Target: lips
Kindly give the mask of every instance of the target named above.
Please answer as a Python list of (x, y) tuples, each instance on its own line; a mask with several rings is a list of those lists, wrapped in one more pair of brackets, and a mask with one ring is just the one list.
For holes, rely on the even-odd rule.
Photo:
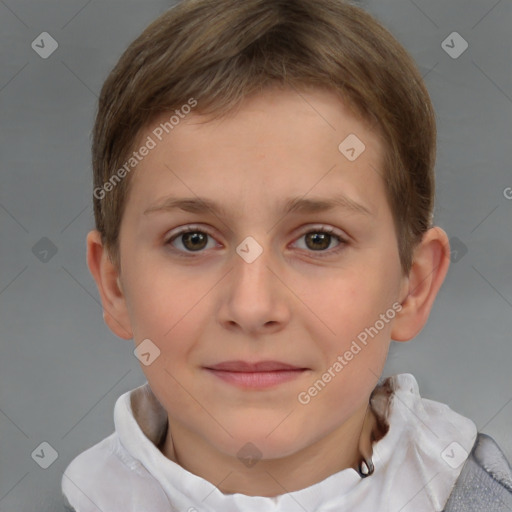
[(248, 373), (265, 372), (288, 371), (307, 369), (277, 361), (269, 361), (263, 361), (252, 363), (241, 361), (226, 361), (206, 368), (219, 371)]
[(279, 385), (295, 380), (304, 374), (309, 368), (303, 368), (277, 361), (262, 361), (251, 363), (244, 361), (227, 361), (208, 367), (204, 367), (206, 371), (224, 382), (245, 390), (257, 390), (261, 391), (274, 388)]

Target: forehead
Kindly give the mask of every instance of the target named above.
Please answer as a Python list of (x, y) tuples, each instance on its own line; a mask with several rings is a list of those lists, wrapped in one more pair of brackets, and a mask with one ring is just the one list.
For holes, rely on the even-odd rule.
[(163, 113), (148, 126), (140, 138), (142, 142), (150, 138), (156, 146), (139, 162), (132, 178), (130, 202), (145, 210), (170, 194), (189, 198), (194, 196), (209, 197), (220, 202), (226, 210), (232, 206), (238, 213), (242, 209), (277, 208), (279, 202), (294, 196), (326, 196), (338, 191), (353, 201), (365, 204), (376, 213), (383, 205), (385, 198), (382, 170), (383, 150), (380, 136), (346, 107), (334, 93), (322, 90), (302, 91), (271, 89), (245, 100), (239, 109), (221, 118), (212, 120), (200, 114), (200, 100), (197, 109), (169, 123), (173, 113)]

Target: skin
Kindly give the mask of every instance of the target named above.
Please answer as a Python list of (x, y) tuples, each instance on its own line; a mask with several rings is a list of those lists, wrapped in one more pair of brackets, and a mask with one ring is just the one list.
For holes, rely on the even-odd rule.
[[(330, 91), (311, 90), (300, 95), (293, 91), (273, 89), (247, 99), (237, 113), (212, 122), (192, 112), (137, 166), (120, 230), (121, 272), (112, 264), (96, 230), (87, 235), (88, 265), (100, 291), (106, 323), (117, 336), (139, 343), (148, 337), (160, 349), (160, 356), (149, 366), (140, 365), (155, 395), (168, 413), (170, 434), (160, 448), (167, 457), (226, 492), (269, 497), (308, 487), (343, 469), (356, 468), (361, 454), (369, 451), (373, 417), (366, 406), (383, 368), (391, 340), (406, 341), (418, 334), (427, 321), (433, 302), (449, 267), (449, 245), (446, 233), (437, 226), (429, 230), (416, 248), (411, 273), (404, 275), (400, 265), (396, 235), (381, 175), (383, 148), (379, 135), (351, 113)], [(276, 360), (309, 369), (293, 380), (265, 390), (242, 390), (208, 373), (203, 367), (229, 360)], [(395, 303), (403, 304), (401, 310), (306, 406), (298, 402), (298, 393), (306, 391), (350, 346), (352, 341)], [(339, 192), (370, 209), (370, 216), (341, 208), (323, 212), (282, 214), (279, 209), (286, 197), (327, 198)], [(143, 213), (169, 196), (208, 198), (224, 206), (227, 214), (193, 213), (177, 209)], [(367, 147), (352, 163), (337, 148), (349, 134), (355, 134)], [(237, 254), (236, 247), (250, 235), (264, 251), (250, 264)], [(179, 229), (190, 224), (211, 235), (195, 243), (179, 237), (167, 242)], [(249, 441), (262, 453), (256, 464), (248, 468), (236, 454)], [(308, 239), (307, 233), (323, 231), (319, 227), (331, 227), (346, 243), (333, 236), (325, 242)], [(152, 125), (140, 138), (151, 135)]]

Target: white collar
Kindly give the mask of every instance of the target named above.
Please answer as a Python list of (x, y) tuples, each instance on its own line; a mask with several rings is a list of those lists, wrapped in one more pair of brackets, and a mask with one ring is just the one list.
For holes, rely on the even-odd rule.
[(119, 440), (130, 456), (140, 462), (159, 483), (178, 510), (238, 512), (242, 510), (257, 510), (263, 512), (299, 512), (320, 510), (327, 512), (339, 510), (343, 506), (359, 505), (366, 511), (365, 505), (382, 500), (386, 505), (402, 507), (407, 500), (407, 485), (411, 491), (422, 481), (422, 492), (432, 508), (423, 508), (416, 502), (416, 510), (441, 510), (461, 469), (451, 467), (443, 456), (443, 451), (455, 441), (469, 454), (477, 434), (477, 429), (473, 422), (450, 409), (447, 405), (420, 397), (417, 382), (413, 375), (405, 373), (387, 378), (373, 393), (371, 403), (373, 411), (390, 425), (388, 433), (373, 445), (374, 474), (363, 480), (353, 468), (347, 468), (307, 488), (274, 497), (262, 497), (239, 494), (224, 494), (212, 483), (190, 472), (164, 456), (157, 447), (165, 434), (167, 426), (166, 412), (156, 398), (147, 383), (119, 397), (114, 408), (114, 421)]

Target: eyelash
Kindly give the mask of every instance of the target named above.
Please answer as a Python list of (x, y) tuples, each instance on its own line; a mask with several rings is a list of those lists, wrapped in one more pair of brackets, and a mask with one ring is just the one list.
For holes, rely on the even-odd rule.
[[(322, 226), (318, 228), (313, 228), (302, 233), (298, 238), (299, 239), (311, 233), (324, 233), (330, 235), (338, 240), (339, 244), (333, 249), (316, 251), (303, 249), (310, 253), (315, 253), (315, 257), (327, 257), (335, 255), (342, 251), (347, 244), (347, 240), (343, 238), (339, 235), (334, 233), (334, 229), (327, 226)], [(184, 234), (192, 232), (205, 234), (214, 239), (213, 235), (206, 230), (195, 226), (187, 226), (171, 236), (165, 241), (165, 245), (170, 247), (172, 251), (183, 257), (193, 257), (197, 254), (204, 252), (204, 250), (196, 251), (184, 251), (175, 248), (171, 245), (173, 241), (177, 239)]]

